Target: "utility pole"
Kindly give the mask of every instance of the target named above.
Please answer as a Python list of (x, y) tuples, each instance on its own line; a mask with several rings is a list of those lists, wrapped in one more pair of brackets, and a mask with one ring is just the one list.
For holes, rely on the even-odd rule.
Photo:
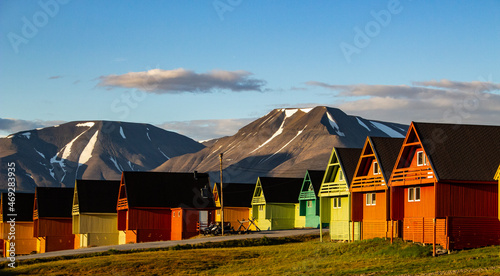
[(221, 233), (223, 237), (224, 233), (224, 216), (223, 207), (224, 209), (223, 200), (223, 170), (222, 172), (223, 166), (223, 153), (221, 153), (219, 154), (220, 160), (220, 195), (221, 213)]

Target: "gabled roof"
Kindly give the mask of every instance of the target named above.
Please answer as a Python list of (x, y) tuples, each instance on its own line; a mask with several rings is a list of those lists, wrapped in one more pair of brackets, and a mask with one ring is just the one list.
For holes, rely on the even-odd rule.
[[(224, 207), (251, 207), (251, 203), (255, 186), (254, 184), (234, 183), (223, 183), (223, 199)], [(220, 190), (220, 183), (215, 183), (217, 188), (217, 192), (221, 191)]]
[(72, 218), (72, 208), (73, 200), (74, 188), (48, 187), (37, 187), (35, 192), (35, 196), (36, 200), (35, 207), (38, 212), (38, 218)]
[(298, 199), (301, 189), (303, 182), (303, 178), (291, 178), (269, 177), (259, 177), (258, 180), (260, 182), (265, 199), (267, 203), (298, 203)]
[[(309, 178), (313, 186), (315, 196), (319, 192), (321, 185), (325, 172), (324, 170), (307, 170), (306, 173), (303, 183), (305, 184), (306, 180), (306, 177), (309, 176)], [(302, 187), (302, 191), (307, 191), (308, 187)]]
[(92, 180), (76, 180), (75, 191), (78, 197), (77, 199), (80, 213), (116, 213), (116, 208), (118, 196), (120, 181)]
[[(34, 193), (15, 193), (15, 200), (13, 206), (13, 210), (9, 209), (12, 207), (8, 204), (11, 202), (8, 198), (8, 193), (1, 193), (1, 209), (3, 220), (4, 222), (9, 221), (9, 218), (15, 218), (15, 221), (23, 221), (28, 222), (33, 221), (33, 213), (34, 197)], [(8, 216), (10, 214), (14, 215), (16, 216)]]
[(349, 188), (354, 175), (356, 169), (357, 163), (360, 157), (362, 149), (360, 148), (339, 148), (333, 147), (337, 155), (337, 158), (344, 174), (347, 184), (348, 188)]
[[(167, 172), (149, 172), (125, 171), (122, 176), (126, 189), (127, 200), (129, 208), (136, 207), (149, 207), (172, 208), (182, 207), (187, 208), (206, 208), (215, 207), (208, 174), (204, 173), (189, 173)], [(202, 189), (206, 189), (206, 199), (202, 195)]]
[(438, 180), (473, 181), (491, 181), (491, 177), (494, 175), (500, 162), (500, 126), (474, 125), (446, 124), (412, 122), (420, 141), (437, 177)]
[(378, 161), (383, 175), (386, 182), (386, 184), (389, 180), (396, 161), (398, 157), (401, 147), (404, 141), (404, 138), (377, 137), (376, 137), (368, 137), (369, 141), (373, 148), (375, 156)]

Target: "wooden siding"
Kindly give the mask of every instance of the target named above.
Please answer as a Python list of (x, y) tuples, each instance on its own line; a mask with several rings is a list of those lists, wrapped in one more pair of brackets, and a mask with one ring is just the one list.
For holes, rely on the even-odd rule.
[(346, 220), (338, 220), (334, 221), (331, 221), (329, 230), (330, 234), (331, 241), (351, 241), (353, 238), (353, 223), (354, 223), (354, 240), (360, 240), (360, 230), (361, 222), (355, 222), (350, 222)]
[(366, 205), (366, 194), (368, 193), (363, 193), (363, 202), (362, 206), (363, 210), (363, 221), (368, 220), (381, 220), (385, 221), (389, 219), (387, 215), (387, 203), (388, 205), (387, 198), (387, 193), (384, 191), (377, 191), (379, 192), (374, 192), (376, 195), (376, 204), (374, 205)]
[(431, 218), (435, 218), (435, 205), (434, 186), (421, 186), (420, 189), (420, 201), (414, 201), (412, 202), (408, 200), (408, 187), (405, 187), (403, 196), (404, 206), (404, 217), (407, 218), (420, 217)]
[(449, 249), (459, 249), (483, 247), (483, 246), (500, 245), (500, 223), (497, 218), (483, 218), (477, 217), (473, 218), (469, 217), (449, 217), (448, 220)]
[(115, 245), (119, 244), (119, 234), (117, 230), (116, 233), (99, 233), (77, 234), (75, 236), (75, 249), (82, 248), (98, 246)]
[(171, 213), (170, 209), (149, 209), (137, 208), (133, 208), (128, 210), (127, 230), (150, 229), (170, 229), (170, 223)]
[[(361, 234), (363, 241), (364, 239), (381, 238), (390, 238), (393, 233), (398, 233), (398, 224), (394, 222), (382, 220), (363, 220), (362, 224), (362, 234)], [(394, 230), (391, 230), (392, 226), (394, 226)]]
[(73, 236), (72, 231), (72, 218), (63, 218), (56, 219), (40, 218), (42, 219), (37, 219), (33, 221), (34, 227), (34, 237), (62, 236)]
[(301, 211), (300, 203), (296, 203), (298, 204), (295, 204), (295, 217), (294, 228), (302, 228), (306, 227), (306, 217), (301, 215), (300, 213)]
[(258, 227), (262, 230), (270, 230), (293, 229), (295, 226), (295, 204), (266, 204), (263, 211), (258, 211)]
[[(225, 207), (224, 210), (224, 218), (225, 222), (230, 222), (232, 226), (236, 231), (240, 225), (238, 221), (248, 220), (249, 217), (250, 219), (249, 212), (249, 208), (247, 207)], [(216, 213), (215, 221), (217, 222), (221, 222), (221, 219), (219, 209)], [(248, 227), (249, 223), (248, 222), (243, 224), (246, 227)]]
[(318, 200), (314, 199), (315, 200), (311, 200), (311, 206), (308, 206), (308, 205), (307, 201), (300, 201), (305, 203), (304, 205), (303, 203), (305, 210), (305, 226), (308, 227), (315, 228), (319, 228), (319, 204)]
[[(434, 218), (426, 217), (415, 217), (407, 218), (405, 217), (403, 221), (403, 230), (402, 236), (404, 240), (428, 244), (432, 244), (434, 239)], [(446, 219), (436, 219), (436, 227), (435, 225), (436, 233), (436, 244), (439, 244), (446, 248), (447, 242)]]
[[(37, 239), (33, 235), (33, 222), (16, 222), (15, 227), (15, 240), (11, 241), (15, 243), (15, 251), (16, 255), (20, 255), (29, 254), (34, 251), (36, 251), (36, 245)], [(0, 230), (2, 237), (4, 250), (3, 255), (5, 258), (9, 254), (8, 249), (9, 251), (10, 242), (8, 239), (11, 226), (7, 223), (3, 222), (4, 223), (0, 223)]]
[(404, 142), (401, 152), (390, 179), (390, 186), (406, 186), (428, 184), (432, 184), (436, 181), (435, 174), (431, 167), (430, 162), (426, 154), (423, 153), (427, 160), (427, 164), (419, 166), (417, 163), (417, 153), (424, 152), (420, 143), (421, 142), (412, 142), (408, 143)]
[(498, 218), (498, 186), (485, 184), (473, 183), (454, 184), (450, 183), (437, 183), (436, 190), (436, 217), (443, 218), (448, 216), (453, 217), (491, 217)]
[(73, 234), (101, 233), (118, 234), (117, 223), (117, 215), (105, 213), (106, 214), (82, 214), (77, 216), (73, 216)]
[(74, 249), (74, 243), (75, 239), (74, 235), (67, 235), (65, 236), (50, 236), (42, 237), (38, 238), (37, 243), (37, 252), (40, 253), (50, 252), (54, 251)]
[(117, 213), (117, 230), (122, 231), (126, 231), (127, 229), (127, 220), (128, 210), (118, 210)]

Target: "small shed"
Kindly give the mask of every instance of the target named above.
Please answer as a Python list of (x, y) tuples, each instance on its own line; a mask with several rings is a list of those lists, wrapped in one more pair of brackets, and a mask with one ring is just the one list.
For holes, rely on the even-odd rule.
[(118, 196), (120, 181), (92, 180), (76, 180), (74, 191), (72, 215), (73, 231), (75, 235), (75, 248), (79, 248), (108, 245), (114, 245), (118, 244), (119, 232), (117, 228), (117, 214), (116, 207)]
[(321, 219), (323, 223), (329, 223), (329, 231), (331, 240), (360, 240), (360, 222), (353, 223), (351, 220), (351, 196), (350, 189), (357, 163), (361, 154), (361, 148), (338, 148), (334, 147), (318, 194), (322, 203), (321, 212)]
[[(9, 195), (9, 193), (2, 193), (0, 199), (0, 236), (3, 253), (3, 257), (8, 257), (12, 248), (15, 255), (23, 255), (33, 253), (37, 248), (37, 239), (33, 237), (33, 215), (34, 193), (15, 193), (15, 195)], [(12, 225), (15, 225), (15, 231), (11, 231)], [(13, 247), (10, 246), (13, 241)], [(15, 235), (9, 234), (13, 232)]]
[(472, 248), (500, 244), (500, 223), (498, 219), (498, 184), (492, 177), (498, 169), (500, 162), (500, 126), (482, 125), (447, 124), (412, 122), (398, 156), (389, 184), (391, 188), (391, 220), (401, 225), (403, 239), (420, 243), (439, 244), (448, 249)]
[[(232, 227), (237, 230), (240, 225), (239, 221), (246, 221), (251, 218), (249, 212), (251, 208), (251, 203), (255, 185), (242, 183), (223, 183), (223, 191), (224, 217), (225, 223), (230, 222)], [(218, 208), (216, 212), (215, 221), (217, 222), (221, 222), (221, 215), (220, 210), (221, 206), (220, 197), (220, 183), (215, 183), (213, 190), (213, 194), (215, 202), (215, 206)], [(247, 221), (243, 225), (246, 229), (250, 225)]]
[(215, 207), (208, 174), (202, 173), (148, 172), (129, 171), (122, 174), (117, 205), (118, 217), (118, 229), (120, 233), (119, 244), (153, 241), (174, 240), (186, 239), (198, 234), (197, 227), (213, 221), (215, 214)]
[(295, 208), (298, 203), (298, 199), (303, 182), (303, 178), (291, 178), (269, 177), (258, 177), (252, 199), (252, 211), (253, 215), (257, 220), (258, 227), (262, 230), (268, 230), (291, 229), (295, 228)]
[(351, 194), (351, 218), (353, 222), (361, 222), (361, 239), (369, 239), (378, 237), (387, 238), (397, 234), (398, 229), (390, 223), (390, 191), (388, 185), (392, 171), (404, 138), (371, 137), (367, 137), (356, 167), (350, 190)]
[(298, 201), (299, 199), (300, 216), (305, 217), (305, 227), (315, 228), (319, 228), (320, 218), (320, 209), (319, 198), (317, 197), (325, 171), (315, 170), (307, 170), (305, 175), (299, 196)]
[(37, 238), (37, 252), (40, 253), (70, 249), (74, 249), (74, 235), (72, 232), (72, 211), (74, 188), (44, 187), (37, 187), (35, 191), (33, 218), (34, 227), (33, 232), (34, 237)]

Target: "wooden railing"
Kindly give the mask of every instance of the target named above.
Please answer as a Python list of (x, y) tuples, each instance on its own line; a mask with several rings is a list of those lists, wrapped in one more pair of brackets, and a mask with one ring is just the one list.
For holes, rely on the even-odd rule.
[(252, 200), (252, 204), (256, 204), (265, 203), (265, 198), (263, 197), (254, 197)]
[(316, 196), (314, 192), (315, 191), (307, 191), (305, 192), (301, 192), (299, 196), (299, 200), (314, 199), (316, 198)]
[(391, 177), (391, 185), (397, 186), (412, 185), (427, 183), (431, 183), (435, 181), (435, 177), (433, 172), (430, 167), (410, 167), (408, 168), (396, 169), (393, 173)]
[(74, 205), (72, 209), (72, 214), (75, 215), (79, 213), (79, 205)]
[(39, 210), (35, 209), (33, 214), (33, 218), (36, 219), (39, 217), (38, 211)]
[(381, 174), (379, 175), (375, 175), (365, 176), (355, 177), (353, 180), (351, 187), (354, 189), (360, 189), (374, 187), (382, 186), (386, 184), (384, 180), (382, 175)]
[(348, 190), (345, 183), (323, 183), (320, 189), (319, 194), (321, 196), (337, 195), (341, 193), (347, 192)]
[(128, 207), (128, 203), (126, 198), (122, 199), (119, 199), (117, 205), (117, 209), (127, 209)]

